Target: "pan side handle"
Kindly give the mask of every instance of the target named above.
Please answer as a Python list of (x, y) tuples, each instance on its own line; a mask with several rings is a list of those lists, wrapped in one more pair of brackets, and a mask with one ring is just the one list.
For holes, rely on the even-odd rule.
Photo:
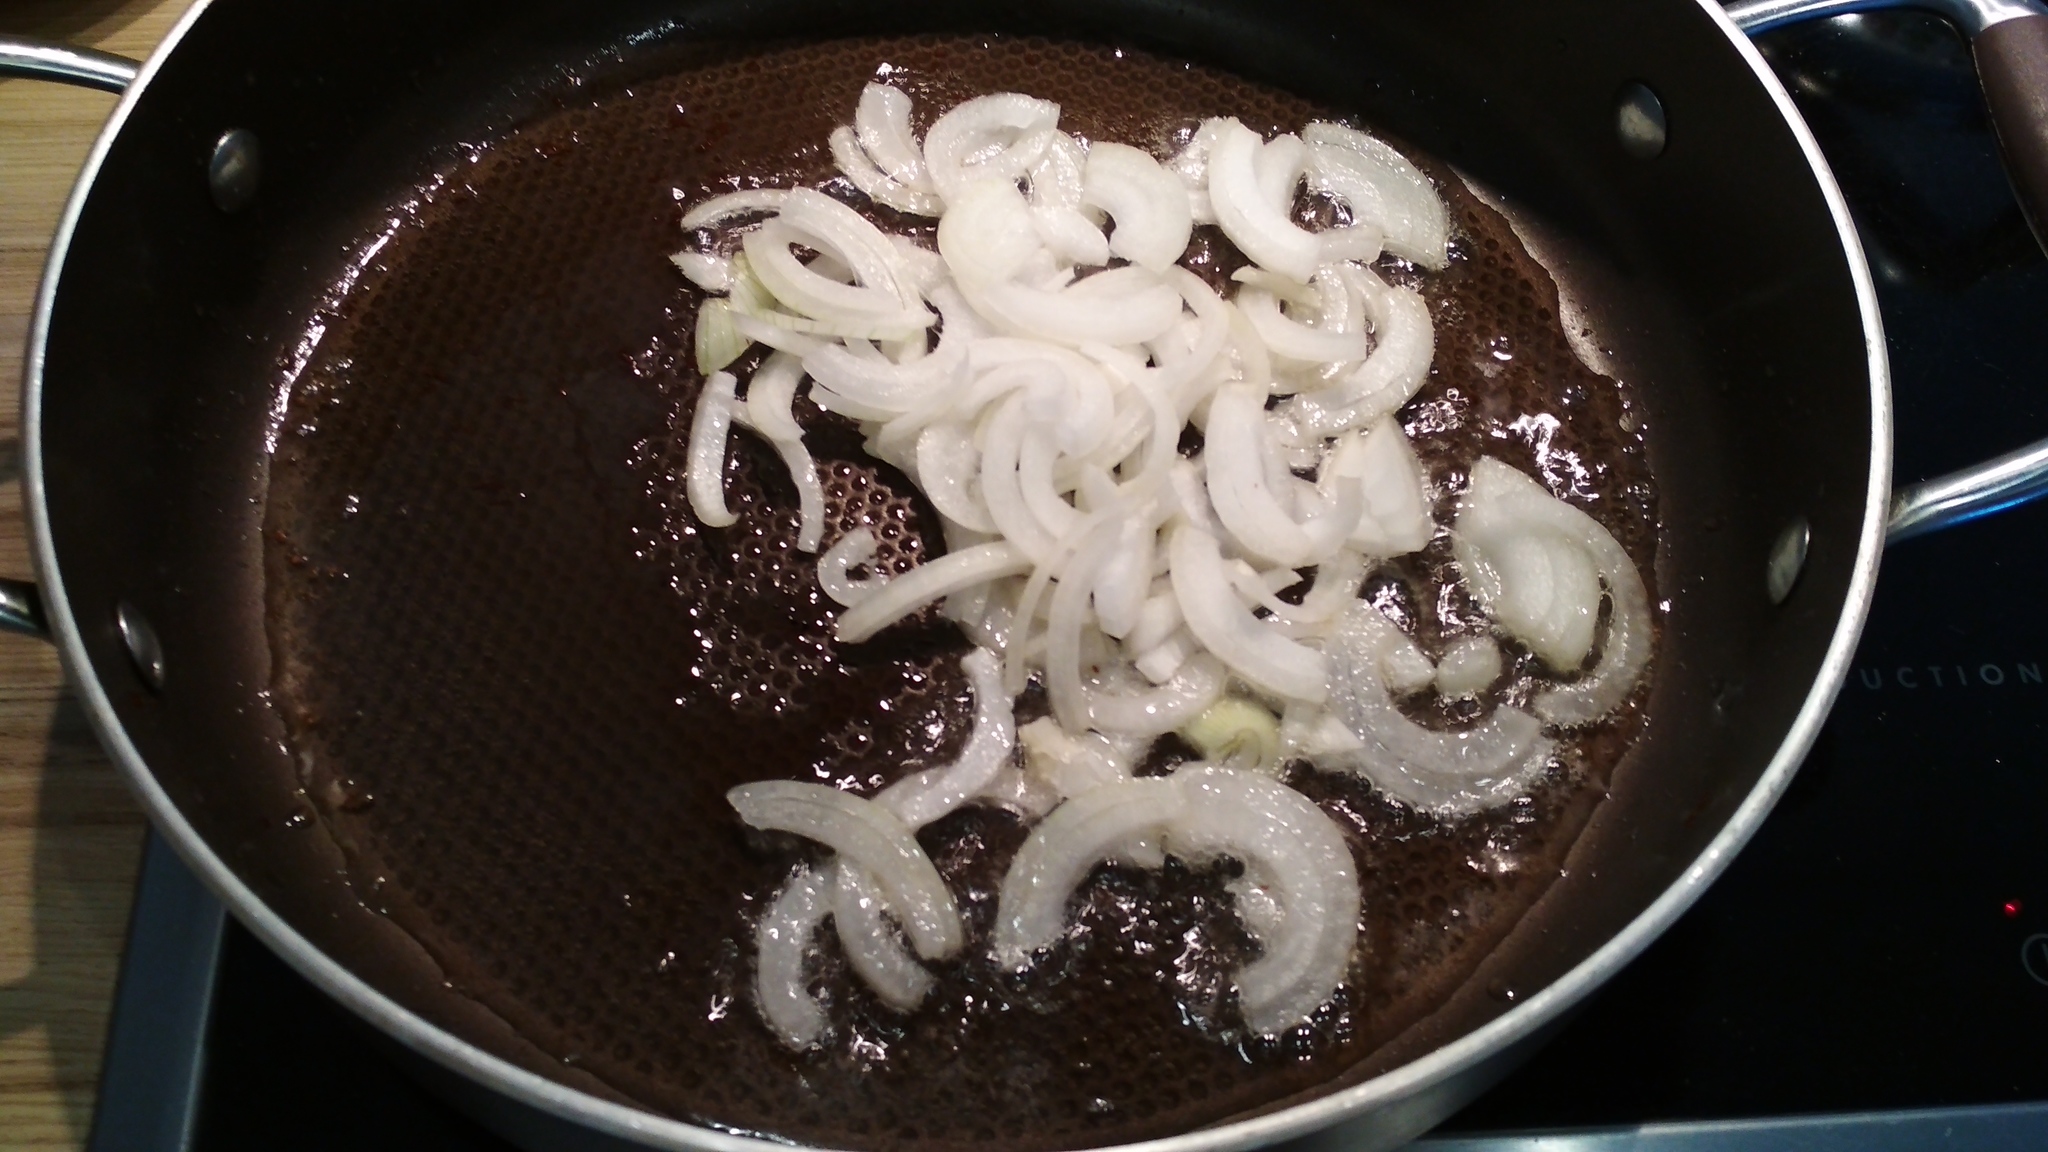
[(14, 37), (0, 36), (0, 76), (39, 79), (119, 93), (124, 91), (137, 76), (141, 64), (128, 58), (98, 51)]
[[(141, 65), (130, 59), (108, 53), (14, 37), (0, 36), (0, 76), (40, 79), (117, 93), (123, 92), (137, 76)], [(45, 637), (49, 635), (38, 587), (32, 582), (0, 578), (0, 630)]]
[[(1739, 0), (1724, 9), (1739, 29), (1753, 35), (1790, 23), (1885, 8), (1912, 7), (1933, 11), (1950, 21), (1970, 40), (1979, 78), (2009, 180), (2037, 241), (2048, 249), (2048, 7), (2039, 0)], [(2048, 494), (2048, 439), (1972, 467), (1897, 489), (1891, 503), (1886, 542), (1894, 543), (1985, 516)]]

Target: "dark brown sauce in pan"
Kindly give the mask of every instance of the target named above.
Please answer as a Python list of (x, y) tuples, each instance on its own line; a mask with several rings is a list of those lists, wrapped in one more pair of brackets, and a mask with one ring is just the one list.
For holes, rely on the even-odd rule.
[[(696, 297), (669, 265), (681, 203), (748, 181), (818, 183), (831, 175), (823, 141), (882, 63), (918, 101), (920, 125), (961, 98), (1011, 88), (1060, 101), (1066, 130), (1166, 150), (1203, 116), (1233, 113), (1261, 131), (1294, 130), (1325, 110), (1225, 75), (1132, 53), (1028, 39), (843, 41), (756, 54), (635, 86), (531, 122), (447, 174), (322, 317), (278, 436), (267, 517), (276, 701), (327, 822), (348, 849), (361, 898), (418, 937), (456, 985), (547, 1051), (655, 1110), (719, 1127), (837, 1146), (1046, 1148), (1162, 1137), (1264, 1107), (1328, 1081), (1441, 1003), (1546, 887), (1641, 723), (1638, 706), (1576, 738), (1536, 796), (1450, 828), (1402, 810), (1355, 778), (1294, 768), (1289, 777), (1352, 834), (1366, 908), (1350, 984), (1314, 1027), (1274, 1043), (1244, 1037), (1229, 998), (1229, 973), (1253, 948), (1232, 915), (1221, 872), (1099, 870), (1078, 901), (1088, 932), (1024, 981), (997, 977), (971, 946), (920, 1012), (900, 1017), (875, 1003), (825, 942), (818, 977), (836, 1027), (826, 1050), (792, 1055), (773, 1039), (751, 1004), (751, 922), (809, 848), (795, 839), (746, 835), (721, 798), (733, 784), (782, 776), (869, 790), (955, 750), (969, 714), (955, 630), (928, 620), (858, 648), (836, 649), (811, 558), (793, 550), (796, 497), (777, 458), (746, 434), (734, 435), (733, 529), (701, 531), (685, 511), (678, 474), (697, 382), (687, 351)], [(1466, 468), (1483, 451), (1530, 470), (1609, 526), (1653, 581), (1655, 498), (1626, 390), (1581, 365), (1561, 333), (1556, 290), (1499, 216), (1434, 168), (1454, 215), (1458, 254), (1449, 272), (1416, 278), (1437, 319), (1436, 369), (1404, 416), (1448, 516)], [(938, 547), (935, 518), (900, 476), (864, 457), (851, 431), (800, 405), (828, 479), (832, 537), (859, 522), (877, 526), (887, 564), (903, 569)], [(1006, 814), (966, 809), (921, 836), (984, 939), (998, 879), (1025, 830)], [(1379, 574), (1367, 592), (1403, 613), (1428, 651), (1485, 623), (1448, 581), (1443, 540)], [(1513, 647), (1508, 698), (1529, 692), (1532, 661)]]

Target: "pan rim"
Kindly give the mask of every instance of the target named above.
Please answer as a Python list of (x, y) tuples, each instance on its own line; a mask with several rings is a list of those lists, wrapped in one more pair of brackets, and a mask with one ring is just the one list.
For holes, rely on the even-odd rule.
[[(1408, 1139), (1441, 1118), (1432, 1112), (1382, 1108), (1414, 1098), (1537, 1034), (1633, 959), (1699, 898), (1753, 834), (1793, 778), (1842, 688), (1874, 594), (1890, 496), (1893, 420), (1889, 368), (1874, 282), (1842, 191), (1803, 118), (1761, 54), (1714, 0), (1695, 0), (1749, 66), (1799, 146), (1834, 221), (1858, 302), (1870, 382), (1871, 426), (1865, 508), (1847, 593), (1818, 674), (1778, 749), (1740, 806), (1683, 874), (1614, 936), (1553, 983), (1488, 1023), (1410, 1063), (1338, 1092), (1271, 1112), (1165, 1138), (1113, 1147), (1130, 1152), (1234, 1152), (1355, 1121), (1345, 1134), (1372, 1147)], [(181, 857), (246, 927), (303, 977), (411, 1050), (461, 1076), (566, 1121), (651, 1147), (726, 1152), (787, 1151), (788, 1143), (729, 1133), (598, 1098), (485, 1052), (400, 1005), (317, 948), (258, 897), (201, 838), (153, 776), (96, 676), (63, 584), (50, 527), (43, 465), (41, 415), (47, 339), (66, 256), (98, 175), (129, 117), (180, 42), (213, 6), (213, 0), (195, 0), (145, 63), (100, 132), (64, 207), (37, 292), (25, 356), (22, 400), (23, 480), (32, 554), (51, 633), (96, 733), (151, 820)]]

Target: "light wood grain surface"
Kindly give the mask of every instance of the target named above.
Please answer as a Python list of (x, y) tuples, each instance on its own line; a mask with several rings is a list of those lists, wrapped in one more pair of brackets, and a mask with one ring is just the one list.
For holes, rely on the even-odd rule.
[[(85, 1143), (95, 1095), (103, 1042), (142, 840), (144, 818), (97, 745), (50, 646), (31, 639), (0, 634), (0, 1149), (76, 1149)], [(92, 142), (116, 100), (111, 95), (22, 80), (0, 81), (0, 576), (27, 577), (31, 572), (21, 503), (19, 393), (23, 343), (42, 263), (65, 198)], [(45, 0), (36, 4), (0, 0), (0, 33), (81, 44), (138, 58), (148, 55), (189, 0)]]

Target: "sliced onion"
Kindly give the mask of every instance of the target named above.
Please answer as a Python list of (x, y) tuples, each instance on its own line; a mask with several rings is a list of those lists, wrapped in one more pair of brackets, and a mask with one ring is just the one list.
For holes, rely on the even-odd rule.
[(736, 404), (736, 379), (730, 373), (716, 372), (706, 379), (694, 410), (686, 460), (686, 493), (693, 513), (706, 527), (723, 528), (736, 523), (738, 517), (727, 508), (724, 492), (724, 471), (728, 436)]
[(885, 807), (825, 785), (799, 781), (771, 780), (740, 786), (729, 791), (726, 798), (746, 823), (758, 829), (788, 832), (821, 842), (869, 873), (883, 890), (920, 956), (938, 960), (957, 952), (965, 941), (959, 913), (949, 890), (905, 823)]
[(895, 783), (877, 795), (874, 801), (896, 812), (909, 827), (920, 828), (949, 813), (990, 786), (997, 772), (1009, 762), (1017, 739), (1011, 697), (1003, 690), (1000, 662), (994, 654), (979, 647), (962, 659), (975, 700), (974, 724), (965, 747), (953, 763), (927, 769)]
[(1617, 708), (1635, 687), (1648, 663), (1652, 637), (1647, 592), (1632, 561), (1611, 534), (1588, 514), (1552, 496), (1536, 480), (1489, 456), (1474, 465), (1471, 488), (1462, 501), (1452, 544), (1466, 583), (1489, 616), (1533, 648), (1541, 643), (1553, 653), (1544, 658), (1563, 671), (1576, 670), (1589, 645), (1598, 605), (1597, 589), (1588, 589), (1592, 572), (1605, 587), (1611, 608), (1602, 654), (1594, 667), (1576, 681), (1542, 692), (1532, 704), (1536, 712), (1554, 725), (1584, 724)]
[(939, 347), (924, 357), (900, 365), (883, 358), (863, 359), (840, 344), (824, 344), (804, 356), (803, 369), (821, 387), (865, 410), (884, 414), (866, 419), (882, 419), (911, 410), (914, 406), (953, 383), (965, 362), (968, 342), (941, 340)]
[(971, 429), (951, 422), (930, 424), (919, 434), (915, 448), (918, 485), (940, 513), (956, 523), (978, 532), (993, 533), (997, 530), (980, 495), (979, 478), (982, 452), (974, 445)]
[(990, 543), (947, 554), (893, 578), (884, 589), (841, 614), (836, 629), (836, 637), (843, 643), (859, 643), (932, 602), (987, 581), (1027, 573), (1031, 567), (1029, 559), (1010, 543)]
[(1182, 726), (1221, 696), (1228, 681), (1220, 662), (1205, 653), (1197, 652), (1186, 658), (1166, 682), (1147, 690), (1127, 691), (1111, 688), (1089, 688), (1086, 698), (1090, 727), (1106, 732), (1143, 737), (1156, 737)]
[(724, 369), (746, 352), (752, 342), (737, 330), (728, 301), (711, 297), (700, 305), (695, 323), (693, 341), (696, 365), (700, 374), (706, 375)]
[(1383, 416), (1361, 437), (1357, 432), (1349, 433), (1333, 452), (1333, 459), (1352, 453), (1355, 458), (1344, 462), (1337, 472), (1356, 475), (1364, 497), (1364, 512), (1350, 538), (1351, 545), (1366, 554), (1384, 559), (1410, 554), (1426, 546), (1435, 533), (1426, 476), (1402, 427), (1390, 416)]
[(993, 943), (998, 963), (1015, 971), (1028, 966), (1035, 952), (1056, 942), (1064, 930), (1069, 897), (1096, 865), (1135, 840), (1157, 834), (1182, 811), (1185, 800), (1170, 778), (1146, 777), (1100, 785), (1065, 802), (1036, 827), (1012, 861), (1000, 888)]
[(1160, 337), (1181, 318), (1182, 295), (1149, 271), (1132, 265), (1098, 272), (1061, 289), (1036, 288), (1016, 283), (960, 283), (963, 292), (976, 310), (1006, 331), (1071, 347), (1093, 342), (1113, 346), (1142, 344)]
[(714, 226), (734, 217), (750, 214), (779, 212), (791, 193), (785, 189), (763, 188), (736, 191), (719, 195), (700, 203), (685, 213), (681, 220), (681, 226), (684, 231), (693, 231)]
[(963, 189), (950, 198), (949, 208), (940, 222), (936, 237), (940, 253), (953, 277), (964, 288), (970, 284), (994, 284), (1010, 281), (1022, 275), (1033, 256), (1045, 247), (1030, 205), (1013, 184), (1000, 181), (984, 181)]
[(819, 871), (800, 868), (778, 895), (756, 926), (755, 939), (757, 956), (756, 991), (761, 1011), (771, 1030), (785, 1046), (800, 1051), (818, 1044), (828, 1024), (823, 1007), (809, 994), (805, 969), (817, 931), (825, 916), (830, 913), (834, 869)]
[(709, 293), (723, 293), (730, 290), (733, 275), (731, 261), (727, 258), (715, 255), (690, 251), (680, 251), (669, 257), (683, 275), (699, 288)]
[(1156, 537), (1154, 529), (1137, 518), (1128, 518), (1118, 525), (1116, 545), (1098, 573), (1093, 590), (1093, 605), (1099, 626), (1105, 635), (1120, 639), (1135, 627), (1145, 604), (1150, 587)]
[(1111, 256), (1111, 244), (1098, 226), (1079, 210), (1033, 206), (1031, 210), (1034, 228), (1041, 241), (1059, 258), (1073, 264), (1092, 267), (1106, 265)]
[(1304, 283), (1314, 275), (1321, 253), (1316, 236), (1298, 227), (1261, 187), (1255, 165), (1263, 145), (1258, 133), (1233, 120), (1220, 129), (1210, 149), (1207, 166), (1209, 197), (1219, 225), (1234, 244), (1259, 266)]
[(1364, 132), (1333, 123), (1319, 122), (1308, 125), (1302, 135), (1309, 145), (1308, 172), (1311, 189), (1341, 201), (1354, 219), (1376, 225), (1384, 234), (1388, 251), (1436, 271), (1448, 265), (1448, 217), (1444, 204), (1426, 176), (1395, 149)]
[(833, 131), (828, 138), (828, 145), (836, 167), (855, 187), (877, 203), (906, 214), (935, 217), (944, 211), (944, 203), (934, 191), (914, 189), (889, 176), (862, 146), (854, 128), (842, 126)]
[(912, 101), (908, 95), (890, 85), (871, 83), (864, 87), (857, 105), (854, 128), (860, 145), (888, 177), (907, 188), (927, 192), (936, 191), (925, 171), (922, 146), (916, 139), (911, 126)]
[(1274, 294), (1259, 288), (1247, 287), (1237, 293), (1235, 303), (1274, 355), (1298, 361), (1315, 363), (1363, 360), (1372, 345), (1365, 333), (1328, 331), (1285, 317)]
[(951, 205), (971, 183), (987, 181), (1012, 181), (1026, 176), (1050, 140), (1037, 132), (1058, 126), (1059, 105), (1017, 93), (997, 93), (968, 100), (945, 113), (927, 131), (924, 144), (926, 170), (941, 196)]
[(1230, 885), (1244, 922), (1262, 944), (1262, 955), (1235, 975), (1240, 1007), (1247, 1025), (1258, 1034), (1274, 1037), (1306, 1021), (1332, 998), (1348, 972), (1356, 939), (1360, 897), (1352, 854), (1338, 826), (1310, 800), (1272, 778), (1252, 772), (1212, 767), (1184, 770), (1172, 778), (1184, 801), (1181, 811), (1166, 823), (1166, 850), (1193, 863), (1226, 856), (1243, 862), (1245, 874)]
[(1323, 655), (1294, 641), (1260, 622), (1237, 600), (1215, 538), (1198, 528), (1184, 523), (1173, 530), (1169, 545), (1172, 584), (1188, 626), (1211, 652), (1256, 688), (1287, 698), (1316, 703), (1325, 698), (1327, 669)]
[(1106, 212), (1114, 222), (1108, 250), (1134, 263), (1160, 272), (1175, 264), (1186, 250), (1194, 223), (1185, 185), (1147, 153), (1129, 146), (1105, 141), (1094, 144), (1088, 154), (1084, 177), (1083, 202)]
[(1233, 121), (1227, 118), (1211, 118), (1203, 122), (1193, 131), (1187, 145), (1164, 165), (1181, 180), (1187, 191), (1193, 223), (1214, 225), (1216, 219), (1208, 191), (1208, 157), (1215, 140)]
[(791, 245), (816, 239), (783, 224), (780, 217), (747, 234), (743, 245), (752, 270), (780, 304), (808, 318), (839, 326), (838, 335), (858, 330), (880, 339), (902, 339), (930, 325), (936, 317), (921, 307), (906, 307), (893, 285), (844, 284), (810, 269), (794, 256)]
[(1542, 723), (1526, 712), (1502, 706), (1477, 726), (1459, 730), (1432, 730), (1413, 722), (1396, 707), (1382, 671), (1387, 632), (1400, 631), (1370, 604), (1362, 603), (1346, 613), (1328, 646), (1331, 668), (1330, 709), (1363, 745), (1348, 762), (1327, 756), (1319, 765), (1326, 768), (1346, 768), (1366, 774), (1383, 791), (1422, 810), (1446, 817), (1462, 816), (1507, 802), (1527, 790), (1529, 780), (1545, 766), (1554, 746), (1542, 736)]
[(1457, 640), (1448, 645), (1438, 663), (1434, 680), (1437, 691), (1446, 698), (1452, 699), (1477, 697), (1498, 680), (1504, 668), (1499, 646), (1488, 636), (1469, 636)]
[(857, 864), (843, 860), (835, 866), (836, 879), (831, 896), (831, 910), (842, 947), (853, 970), (884, 1004), (899, 1012), (910, 1012), (924, 1001), (935, 981), (899, 938), (896, 927), (883, 915), (889, 905), (879, 883)]
[(1388, 286), (1370, 270), (1356, 265), (1343, 265), (1341, 272), (1347, 284), (1359, 295), (1373, 326), (1376, 343), (1373, 353), (1353, 372), (1329, 387), (1301, 395), (1292, 404), (1307, 429), (1320, 436), (1334, 436), (1352, 428), (1367, 426), (1398, 409), (1419, 390), (1429, 371), (1434, 347), (1433, 328), (1426, 302), (1411, 289)]
[(819, 558), (817, 574), (821, 589), (833, 600), (843, 606), (852, 607), (870, 598), (889, 582), (888, 574), (876, 571), (862, 581), (850, 577), (851, 570), (869, 564), (879, 551), (879, 542), (869, 528), (859, 527), (845, 534)]
[(1233, 384), (1217, 389), (1212, 405), (1204, 458), (1209, 498), (1220, 521), (1246, 549), (1275, 563), (1290, 566), (1310, 564), (1334, 552), (1356, 528), (1364, 497), (1356, 484), (1334, 485), (1334, 499), (1323, 514), (1298, 522), (1268, 482), (1267, 433), (1263, 390), (1252, 384)]
[(1018, 728), (1017, 738), (1024, 751), (1026, 776), (1061, 801), (1131, 777), (1130, 758), (1107, 738), (1098, 733), (1086, 732), (1070, 736), (1052, 717), (1042, 717)]

